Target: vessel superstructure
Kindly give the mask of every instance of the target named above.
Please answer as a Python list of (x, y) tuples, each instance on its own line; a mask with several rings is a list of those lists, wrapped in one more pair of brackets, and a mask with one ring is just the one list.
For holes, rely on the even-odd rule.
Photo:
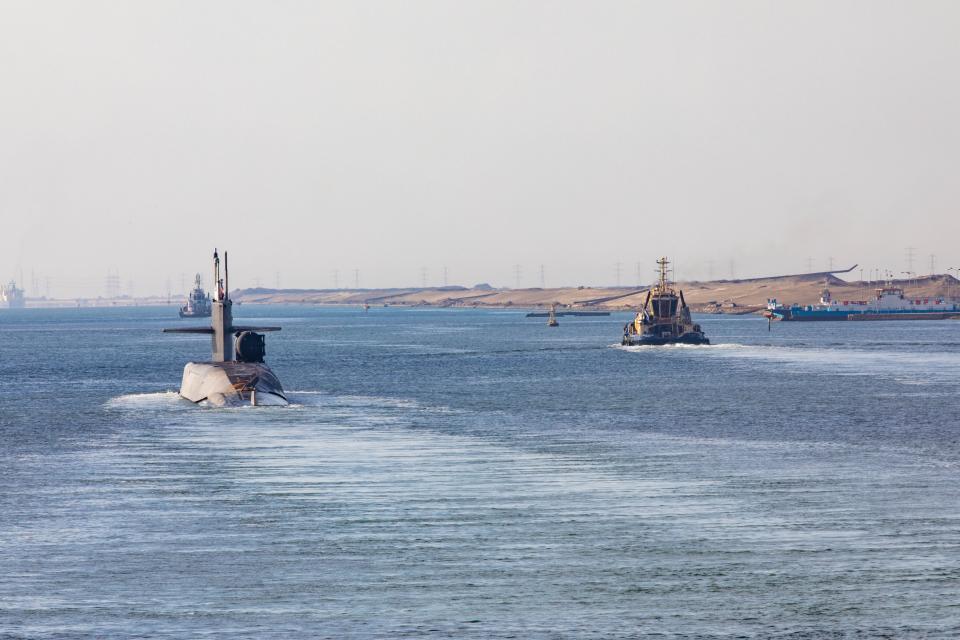
[(232, 315), (232, 302), (229, 297), (229, 284), (226, 251), (223, 262), (223, 279), (220, 274), (220, 261), (216, 249), (213, 255), (215, 292), (211, 305), (211, 327), (174, 328), (162, 330), (168, 333), (210, 334), (212, 341), (211, 361), (187, 363), (184, 368), (180, 391), (181, 396), (195, 403), (206, 402), (215, 406), (234, 405), (286, 405), (288, 401), (279, 379), (265, 362), (265, 337), (258, 332), (280, 331), (280, 327), (234, 325)]
[(204, 291), (201, 274), (197, 273), (195, 277), (195, 287), (189, 294), (186, 304), (179, 309), (179, 315), (181, 318), (194, 317), (210, 317), (212, 312), (211, 296)]
[(629, 346), (679, 344), (709, 344), (709, 340), (703, 332), (700, 326), (692, 321), (690, 311), (685, 301), (682, 290), (673, 288), (668, 280), (668, 268), (669, 262), (665, 256), (657, 261), (659, 269), (659, 281), (647, 294), (643, 305), (633, 320), (624, 326), (622, 344)]
[(835, 300), (827, 287), (823, 288), (818, 305), (782, 305), (774, 298), (768, 300), (766, 314), (773, 318), (788, 321), (888, 320), (933, 320), (960, 317), (960, 304), (940, 296), (911, 297), (906, 295), (903, 289), (888, 282), (875, 290), (875, 294), (870, 300)]
[(12, 309), (25, 308), (25, 293), (23, 289), (17, 287), (16, 282), (11, 280), (8, 285), (0, 285), (0, 307), (4, 307)]

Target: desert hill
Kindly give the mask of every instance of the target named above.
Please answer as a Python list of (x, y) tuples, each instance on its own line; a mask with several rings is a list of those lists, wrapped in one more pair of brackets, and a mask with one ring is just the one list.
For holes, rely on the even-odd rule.
[[(562, 307), (607, 310), (626, 310), (635, 308), (642, 304), (648, 288), (612, 287), (585, 287), (500, 289), (483, 287), (457, 287), (378, 289), (242, 289), (232, 292), (233, 299), (243, 303), (282, 303), (389, 306), (432, 306), (441, 307), (544, 308), (555, 302)], [(675, 285), (683, 291), (686, 300), (694, 311), (738, 314), (755, 312), (765, 307), (768, 298), (775, 298), (784, 303), (815, 304), (824, 286), (829, 288), (834, 298), (842, 300), (865, 300), (872, 296), (878, 283), (857, 281), (847, 282), (828, 273), (814, 273), (748, 279), (681, 282)], [(943, 295), (948, 297), (960, 296), (960, 281), (948, 275), (932, 275), (909, 280), (894, 281), (893, 285), (902, 287), (908, 295), (919, 298)]]

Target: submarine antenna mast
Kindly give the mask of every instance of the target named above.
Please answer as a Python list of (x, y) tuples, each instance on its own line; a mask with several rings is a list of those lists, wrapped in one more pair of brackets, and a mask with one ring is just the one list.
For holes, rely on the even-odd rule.
[(224, 253), (224, 279), (220, 279), (220, 262), (218, 253), (215, 249), (214, 258), (214, 271), (216, 291), (211, 311), (212, 349), (212, 362), (219, 362), (233, 361), (234, 355), (233, 328), (231, 304), (224, 287), (228, 283), (227, 252)]
[(215, 288), (214, 297), (216, 302), (220, 300), (219, 287), (219, 258), (217, 249), (215, 249), (213, 257), (214, 264), (213, 279), (213, 284)]

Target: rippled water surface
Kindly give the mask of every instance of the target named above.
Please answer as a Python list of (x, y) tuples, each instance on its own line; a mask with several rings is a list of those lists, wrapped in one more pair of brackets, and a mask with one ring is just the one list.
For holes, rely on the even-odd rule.
[(960, 325), (958, 321), (780, 324), (769, 333), (764, 319), (704, 317), (701, 321), (714, 346), (623, 348), (616, 345), (625, 316), (563, 319), (556, 330), (516, 312), (242, 306), (237, 317), (284, 325), (268, 339), (268, 359), (294, 401), (291, 407), (220, 409), (193, 406), (176, 395), (183, 363), (207, 357), (207, 339), (158, 332), (180, 322), (172, 309), (0, 311), (0, 637), (477, 638), (760, 637), (960, 637)]

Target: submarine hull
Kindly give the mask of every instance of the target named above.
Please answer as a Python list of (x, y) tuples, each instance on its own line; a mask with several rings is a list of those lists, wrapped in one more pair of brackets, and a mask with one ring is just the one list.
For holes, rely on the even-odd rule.
[(195, 403), (206, 402), (215, 406), (239, 406), (243, 405), (266, 406), (287, 405), (288, 401), (279, 380), (270, 368), (262, 363), (228, 361), (224, 362), (192, 362), (185, 365), (180, 392), (181, 396)]

